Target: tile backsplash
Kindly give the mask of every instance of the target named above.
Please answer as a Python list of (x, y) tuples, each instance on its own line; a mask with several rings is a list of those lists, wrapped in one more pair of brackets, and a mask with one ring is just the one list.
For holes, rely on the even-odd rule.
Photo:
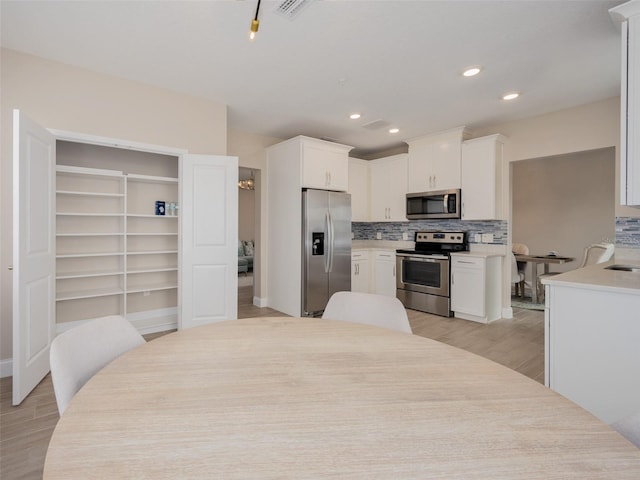
[(631, 248), (636, 248), (640, 249), (640, 217), (616, 217), (615, 232), (615, 241), (616, 247)]
[[(475, 234), (493, 233), (493, 244), (503, 245), (507, 243), (508, 221), (473, 221), (451, 220), (418, 220), (405, 222), (352, 222), (352, 229), (354, 236), (354, 240), (377, 240), (377, 234), (381, 233), (381, 240), (403, 241), (403, 233), (408, 233), (408, 240), (413, 240), (416, 231), (464, 231), (468, 233), (469, 243), (475, 243)], [(616, 217), (615, 232), (615, 243), (617, 248), (640, 249), (640, 217)]]
[[(389, 240), (398, 241), (403, 240), (403, 232), (408, 234), (408, 239), (413, 242), (415, 231), (466, 231), (470, 243), (475, 243), (475, 234), (494, 234), (492, 244), (507, 244), (508, 221), (473, 221), (451, 220), (418, 220), (405, 222), (352, 222), (352, 229), (354, 236), (354, 240)], [(377, 238), (377, 233), (381, 233), (381, 238)]]

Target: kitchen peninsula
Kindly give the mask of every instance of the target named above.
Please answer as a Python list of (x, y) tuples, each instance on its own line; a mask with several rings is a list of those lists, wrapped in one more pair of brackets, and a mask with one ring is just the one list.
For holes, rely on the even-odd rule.
[(640, 407), (640, 385), (637, 381), (640, 376), (640, 289), (640, 271), (626, 271), (609, 269), (613, 264), (640, 268), (640, 260), (617, 260), (578, 269), (542, 280), (546, 291), (545, 326), (545, 385), (580, 405), (609, 424), (638, 411)]

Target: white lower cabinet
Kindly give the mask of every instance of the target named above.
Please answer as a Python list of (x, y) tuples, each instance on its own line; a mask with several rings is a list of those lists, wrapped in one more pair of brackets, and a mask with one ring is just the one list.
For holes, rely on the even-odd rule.
[[(584, 408), (606, 423), (612, 423), (637, 412), (640, 404), (640, 359), (640, 322), (638, 316), (640, 309), (640, 295), (637, 290), (607, 287), (585, 284), (582, 288), (578, 285), (546, 285), (545, 336), (545, 385)], [(633, 277), (629, 283), (635, 283)]]
[(374, 254), (375, 263), (374, 284), (374, 293), (396, 297), (396, 257), (394, 251), (384, 250), (386, 251), (375, 251)]
[(497, 254), (469, 253), (451, 254), (451, 308), (455, 317), (485, 323), (498, 319), (501, 311), (501, 255)]
[(353, 250), (352, 253), (351, 287), (352, 291), (357, 292), (368, 293), (370, 290), (370, 255), (368, 250)]

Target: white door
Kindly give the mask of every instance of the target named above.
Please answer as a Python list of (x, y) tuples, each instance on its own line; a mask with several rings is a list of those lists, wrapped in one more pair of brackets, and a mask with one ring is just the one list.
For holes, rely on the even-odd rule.
[(237, 253), (238, 231), (238, 157), (194, 155), (181, 155), (180, 168), (180, 191), (181, 271), (178, 328), (182, 329), (209, 323), (237, 318)]
[(18, 405), (49, 371), (49, 349), (55, 333), (55, 138), (47, 130), (33, 122), (18, 110), (14, 110), (13, 165), (14, 184), (13, 189), (13, 405)]

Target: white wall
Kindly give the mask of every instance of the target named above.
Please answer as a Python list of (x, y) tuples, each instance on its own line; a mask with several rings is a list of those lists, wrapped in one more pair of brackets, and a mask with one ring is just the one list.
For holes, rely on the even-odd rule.
[(255, 239), (255, 190), (238, 189), (238, 202), (239, 200), (238, 211), (238, 238), (243, 241)]
[(3, 48), (0, 52), (1, 71), (0, 114), (1, 131), (0, 184), (1, 193), (0, 280), (1, 289), (0, 304), (0, 362), (0, 369), (12, 355), (12, 277), (8, 269), (12, 262), (12, 110), (17, 107), (44, 127), (137, 142), (186, 149), (192, 153), (227, 154), (227, 109), (225, 105), (209, 100), (174, 92), (160, 88), (101, 74), (9, 50)]

